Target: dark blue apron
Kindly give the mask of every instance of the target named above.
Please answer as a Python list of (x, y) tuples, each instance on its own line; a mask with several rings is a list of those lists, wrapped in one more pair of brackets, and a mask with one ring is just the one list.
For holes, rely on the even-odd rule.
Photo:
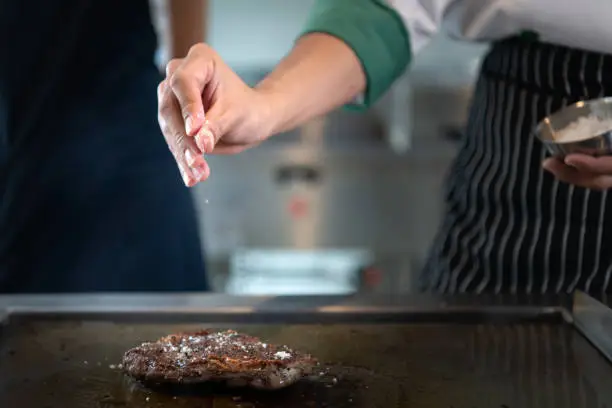
[(156, 117), (156, 87), (161, 78), (153, 63), (156, 41), (147, 0), (120, 1), (64, 0), (40, 1), (3, 1), (0, 17), (2, 54), (0, 66), (0, 292), (171, 291), (207, 290), (196, 217), (190, 193), (182, 184), (179, 174), (159, 130)]

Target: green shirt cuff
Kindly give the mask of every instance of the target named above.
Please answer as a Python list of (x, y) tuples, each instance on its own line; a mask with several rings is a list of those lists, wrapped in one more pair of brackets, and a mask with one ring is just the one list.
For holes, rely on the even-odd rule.
[(394, 9), (387, 5), (384, 0), (316, 0), (305, 28), (301, 36), (311, 33), (325, 33), (341, 39), (352, 49), (360, 61), (367, 80), (367, 89), (362, 99), (347, 106), (352, 109), (366, 109), (376, 102), (389, 88), (397, 78), (403, 74), (411, 59), (409, 35), (401, 17)]

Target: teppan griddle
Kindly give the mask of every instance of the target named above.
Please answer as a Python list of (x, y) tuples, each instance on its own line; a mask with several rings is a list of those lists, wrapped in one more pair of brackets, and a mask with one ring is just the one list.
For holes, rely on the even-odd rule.
[[(112, 296), (0, 297), (0, 308), (3, 321), (0, 331), (0, 407), (20, 408), (121, 407), (252, 407), (439, 407), (443, 408), (612, 407), (612, 366), (607, 358), (609, 308), (585, 295), (577, 294), (573, 306), (570, 298), (447, 298), (413, 297), (407, 298), (312, 297), (306, 298), (235, 298), (217, 295), (163, 296)], [(232, 328), (310, 352), (322, 362), (316, 376), (279, 392), (259, 392), (208, 386), (185, 389), (174, 387), (151, 390), (133, 381), (111, 366), (118, 364), (124, 351), (144, 341), (155, 339), (168, 333), (201, 329), (207, 327)]]

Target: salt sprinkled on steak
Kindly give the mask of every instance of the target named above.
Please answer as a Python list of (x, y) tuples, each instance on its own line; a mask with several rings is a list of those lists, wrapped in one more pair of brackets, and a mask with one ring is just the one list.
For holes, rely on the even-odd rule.
[(229, 330), (221, 332), (202, 331), (197, 333), (172, 335), (162, 338), (155, 342), (148, 342), (126, 352), (123, 359), (123, 369), (129, 375), (137, 379), (149, 382), (194, 384), (210, 381), (225, 382), (231, 386), (249, 386), (261, 389), (277, 389), (289, 386), (305, 376), (309, 375), (317, 361), (309, 355), (292, 350), (286, 346), (263, 343), (257, 338)]
[(276, 353), (275, 352), (274, 357), (275, 357), (281, 360), (287, 359), (291, 358), (291, 354), (288, 353), (284, 351), (280, 351)]

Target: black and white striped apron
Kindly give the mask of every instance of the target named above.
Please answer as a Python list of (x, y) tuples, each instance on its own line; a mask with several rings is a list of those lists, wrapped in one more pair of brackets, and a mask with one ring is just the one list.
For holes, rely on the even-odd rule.
[(480, 78), (477, 84), (466, 135), (449, 177), (446, 198), (446, 212), (442, 227), (436, 238), (420, 282), (422, 289), (436, 292), (509, 293), (545, 293), (568, 292), (579, 289), (595, 293), (612, 291), (612, 200), (609, 193), (584, 189), (559, 182), (542, 168), (541, 163), (547, 156), (544, 147), (533, 136), (532, 130), (539, 120), (562, 107), (580, 100), (612, 95), (612, 56), (517, 39), (496, 43), (483, 62)]

